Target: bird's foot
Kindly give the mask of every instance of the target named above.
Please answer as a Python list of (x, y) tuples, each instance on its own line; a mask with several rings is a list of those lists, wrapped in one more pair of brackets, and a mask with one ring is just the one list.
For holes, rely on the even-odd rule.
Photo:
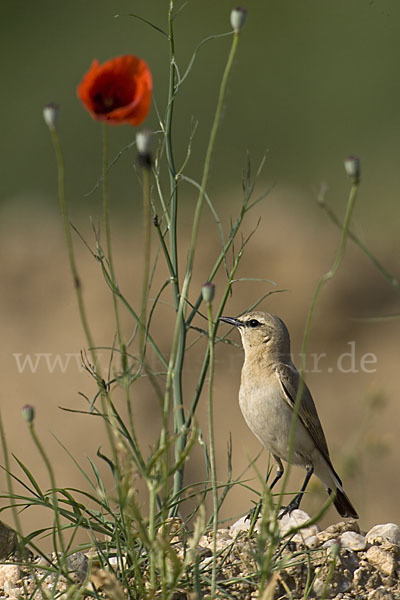
[(300, 504), (301, 497), (299, 498), (297, 497), (285, 507), (281, 507), (279, 514), (278, 519), (281, 519), (284, 515), (288, 514), (290, 515), (293, 511), (298, 509)]
[(259, 518), (262, 506), (262, 501), (260, 500), (255, 506), (251, 508), (249, 512), (245, 518), (245, 521), (250, 521), (252, 525), (254, 523), (259, 519), (257, 518)]

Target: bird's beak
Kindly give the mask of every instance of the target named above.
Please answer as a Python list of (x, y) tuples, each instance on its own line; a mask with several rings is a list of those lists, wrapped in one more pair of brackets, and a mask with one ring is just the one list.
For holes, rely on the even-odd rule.
[(233, 326), (238, 327), (244, 324), (239, 320), (239, 319), (231, 317), (225, 317), (223, 316), (219, 318), (219, 320), (227, 323)]

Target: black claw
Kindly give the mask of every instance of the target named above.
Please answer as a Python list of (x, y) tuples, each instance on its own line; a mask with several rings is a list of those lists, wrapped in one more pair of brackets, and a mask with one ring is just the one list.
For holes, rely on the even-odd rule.
[(249, 512), (245, 518), (245, 521), (249, 521), (247, 520), (254, 521), (252, 520), (257, 521), (259, 517), (259, 515), (261, 511), (261, 507), (262, 505), (260, 500), (255, 506), (251, 508)]

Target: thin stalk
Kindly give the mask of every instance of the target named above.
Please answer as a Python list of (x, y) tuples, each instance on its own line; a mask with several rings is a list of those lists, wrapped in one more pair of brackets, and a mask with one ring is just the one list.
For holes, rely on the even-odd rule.
[(325, 284), (335, 276), (342, 262), (346, 246), (350, 224), (357, 196), (358, 189), (360, 183), (359, 179), (353, 179), (348, 201), (339, 245), (335, 259), (331, 269), (321, 276), (316, 286), (307, 317), (303, 339), (301, 353), (301, 364), (299, 384), (294, 405), (291, 426), (288, 459), (288, 467), (285, 472), (281, 490), (279, 495), (276, 516), (277, 517), (286, 488), (291, 467), (291, 459), (293, 455), (294, 447), (294, 438), (297, 419), (304, 387), (304, 374), (306, 367), (306, 356), (313, 318), (319, 296)]
[(99, 370), (99, 365), (94, 342), (89, 325), (85, 306), (83, 298), (81, 283), (76, 263), (72, 240), (68, 208), (65, 197), (65, 186), (64, 177), (65, 173), (64, 166), (64, 160), (57, 132), (55, 128), (50, 128), (50, 132), (55, 153), (57, 166), (58, 182), (58, 192), (61, 214), (63, 222), (65, 239), (67, 248), (67, 252), (75, 290), (76, 293), (80, 318), (85, 335), (88, 347), (95, 370), (95, 375), (100, 388), (101, 383), (101, 376)]
[[(216, 261), (206, 281), (213, 281), (214, 277), (218, 270), (221, 264), (225, 261), (227, 253), (234, 241), (248, 209), (247, 203), (242, 206), (240, 214), (233, 226), (231, 227), (231, 231), (229, 237), (221, 251), (219, 256)], [(197, 313), (199, 307), (202, 301), (202, 296), (200, 292), (195, 304), (186, 321), (186, 326), (189, 327)]]
[(5, 473), (6, 473), (7, 488), (11, 505), (11, 510), (13, 517), (15, 527), (18, 537), (18, 545), (22, 555), (27, 559), (27, 553), (24, 545), (22, 541), (24, 536), (23, 535), (21, 523), (15, 499), (13, 484), (13, 479), (11, 475), (10, 466), (9, 455), (2, 417), (0, 412), (0, 436), (3, 453)]
[[(183, 313), (180, 309), (180, 296), (178, 268), (177, 235), (178, 191), (177, 175), (173, 152), (172, 135), (174, 100), (176, 92), (176, 78), (175, 45), (173, 22), (174, 0), (170, 0), (168, 18), (170, 49), (169, 87), (165, 130), (166, 148), (166, 155), (169, 168), (171, 201), (170, 208), (169, 234), (170, 240), (170, 262), (168, 266), (172, 268), (172, 277), (174, 304), (177, 315), (176, 320), (176, 347), (174, 353), (173, 361), (168, 364), (173, 365), (176, 360), (174, 375), (170, 374), (168, 388), (173, 385), (174, 419), (174, 429), (176, 434), (182, 429), (185, 419), (183, 405), (182, 376), (186, 339), (186, 331), (183, 318)], [(178, 492), (182, 488), (183, 480), (183, 467), (174, 475), (174, 492)], [(175, 446), (175, 460), (178, 460), (180, 454), (183, 449), (185, 442), (179, 434)], [(167, 400), (164, 404), (164, 422), (167, 427), (167, 415), (169, 411), (169, 388), (168, 390)], [(165, 444), (165, 434), (162, 441)]]
[(56, 490), (56, 484), (54, 471), (50, 461), (36, 433), (33, 421), (28, 423), (29, 430), (33, 440), (41, 456), (47, 470), (50, 480), (52, 491), (51, 489), (53, 503), (53, 507), (55, 519), (55, 527), (61, 551), (61, 557), (60, 562), (61, 566), (64, 566), (64, 560), (66, 559), (65, 552), (65, 544), (61, 526), (59, 505)]
[[(210, 352), (208, 346), (204, 357), (202, 367), (195, 391), (194, 397), (187, 415), (185, 424), (185, 428), (187, 429), (191, 426), (191, 421), (195, 413), (200, 396), (205, 380), (210, 360)], [(219, 306), (216, 319), (216, 324), (223, 311), (231, 290), (233, 280), (237, 270), (242, 255), (240, 252), (236, 257), (230, 273), (229, 280), (224, 292), (224, 294)], [(216, 329), (213, 336), (215, 336), (217, 329)]]
[(345, 217), (343, 225), (342, 233), (337, 254), (333, 265), (330, 270), (321, 277), (317, 284), (311, 304), (307, 318), (301, 353), (302, 355), (302, 371), (304, 372), (306, 365), (306, 359), (305, 354), (307, 350), (311, 329), (312, 321), (319, 296), (324, 285), (335, 276), (342, 262), (347, 241), (350, 223), (356, 199), (359, 186), (359, 180), (353, 182), (350, 192), (349, 199), (347, 205)]
[(212, 305), (209, 301), (207, 305), (209, 348), (209, 360), (210, 364), (209, 371), (208, 398), (208, 413), (209, 435), (209, 449), (210, 461), (211, 479), (213, 503), (213, 556), (212, 565), (211, 588), (211, 597), (215, 597), (216, 585), (217, 561), (217, 544), (218, 514), (219, 508), (217, 479), (215, 455), (214, 424), (213, 397), (214, 363), (214, 327), (212, 313)]
[(157, 496), (154, 483), (148, 480), (149, 492), (149, 531), (148, 535), (150, 544), (149, 552), (150, 556), (149, 566), (150, 574), (150, 583), (152, 590), (156, 590), (156, 557), (155, 555), (156, 551), (154, 543), (155, 543), (155, 520), (156, 508)]
[[(102, 182), (103, 204), (103, 215), (106, 238), (107, 258), (109, 266), (110, 276), (113, 283), (113, 287), (117, 287), (117, 284), (114, 269), (112, 252), (111, 231), (109, 212), (108, 170), (109, 140), (107, 123), (103, 123), (102, 131), (103, 133), (103, 146), (102, 169)], [(127, 362), (126, 347), (122, 337), (119, 313), (117, 294), (112, 291), (113, 304), (118, 342), (121, 353), (122, 367), (122, 372), (125, 373), (127, 369)]]
[[(348, 236), (359, 248), (367, 257), (381, 273), (383, 276), (394, 289), (398, 293), (400, 293), (400, 282), (390, 273), (386, 269), (382, 264), (353, 232), (349, 230), (348, 232)], [(335, 225), (341, 229), (342, 225), (336, 214), (334, 212), (325, 202), (323, 199), (319, 200), (319, 204), (328, 215)]]
[[(73, 247), (68, 208), (65, 196), (65, 173), (63, 156), (57, 132), (55, 127), (49, 128), (56, 157), (58, 180), (58, 192), (60, 208), (63, 224), (68, 257), (78, 304), (79, 313), (93, 365), (93, 374), (99, 389), (103, 410), (103, 414), (108, 414), (109, 406), (110, 402), (106, 384), (102, 376), (95, 345), (88, 322), (87, 314), (83, 298), (81, 283), (79, 276)], [(111, 422), (106, 418), (105, 423), (106, 428), (114, 458), (115, 460), (117, 455), (113, 435)]]
[(141, 360), (143, 363), (145, 351), (146, 338), (147, 306), (150, 268), (151, 240), (151, 212), (150, 189), (150, 169), (145, 166), (142, 168), (143, 184), (143, 245), (144, 249), (143, 262), (141, 304), (140, 318), (141, 326), (139, 332), (139, 348)]
[[(8, 495), (10, 501), (12, 514), (15, 528), (17, 535), (17, 539), (18, 549), (25, 562), (24, 568), (29, 568), (36, 585), (43, 595), (43, 588), (34, 568), (30, 568), (29, 563), (30, 563), (27, 550), (24, 543), (24, 537), (15, 496), (13, 484), (13, 477), (11, 474), (9, 456), (6, 435), (4, 429), (2, 417), (0, 411), (0, 432), (1, 444), (3, 452), (4, 462), (4, 469), (6, 474), (6, 478)], [(30, 545), (36, 551), (38, 555), (42, 555), (40, 550), (31, 540)], [(28, 594), (24, 584), (24, 590), (28, 596)]]
[[(121, 366), (124, 377), (128, 374), (128, 370), (126, 346), (123, 340), (121, 329), (118, 302), (119, 295), (116, 291), (118, 287), (114, 269), (112, 249), (111, 230), (109, 210), (108, 171), (109, 140), (107, 123), (103, 123), (103, 142), (102, 175), (103, 211), (103, 215), (106, 237), (107, 259), (109, 267), (109, 277), (112, 283), (111, 287), (116, 328), (118, 342), (121, 354)], [(102, 409), (105, 416), (104, 420), (112, 453), (115, 471), (114, 475), (115, 479), (115, 483), (118, 494), (119, 505), (121, 510), (121, 518), (124, 519), (124, 500), (121, 482), (118, 445), (124, 444), (119, 432), (115, 417), (115, 412), (107, 389), (101, 395)], [(127, 382), (125, 378), (125, 391), (129, 396), (129, 388), (126, 388)]]
[[(215, 113), (206, 154), (200, 189), (193, 220), (191, 240), (189, 249), (185, 276), (180, 297), (176, 320), (166, 381), (164, 408), (165, 415), (169, 413), (171, 386), (176, 377), (182, 374), (176, 359), (183, 363), (184, 348), (182, 344), (182, 337), (185, 330), (184, 315), (189, 287), (192, 275), (201, 214), (209, 173), (214, 146), (222, 112), (227, 84), (239, 41), (239, 34), (234, 32), (232, 45), (222, 79)], [(181, 469), (176, 475), (174, 482), (174, 496), (182, 486), (183, 473)], [(185, 443), (184, 436), (178, 436), (176, 452), (179, 454)], [(179, 415), (179, 421), (183, 427), (184, 421), (184, 416), (182, 408)]]
[(178, 192), (176, 176), (176, 170), (173, 151), (172, 136), (172, 130), (174, 103), (176, 79), (175, 52), (175, 44), (173, 24), (173, 17), (174, 1), (170, 0), (169, 7), (168, 21), (169, 31), (170, 53), (169, 84), (165, 131), (166, 149), (166, 153), (169, 170), (170, 180), (171, 199), (170, 210), (170, 224), (169, 228), (171, 260), (174, 269), (176, 280), (178, 280), (178, 266), (177, 243), (177, 214)]
[(197, 243), (201, 212), (205, 196), (212, 156), (219, 126), (223, 107), (227, 84), (239, 41), (239, 33), (234, 33), (232, 44), (222, 79), (214, 119), (212, 126), (206, 155), (201, 183), (193, 220), (191, 240), (187, 263), (186, 273), (181, 296), (180, 304), (183, 314), (183, 308), (186, 301), (188, 289), (191, 279)]

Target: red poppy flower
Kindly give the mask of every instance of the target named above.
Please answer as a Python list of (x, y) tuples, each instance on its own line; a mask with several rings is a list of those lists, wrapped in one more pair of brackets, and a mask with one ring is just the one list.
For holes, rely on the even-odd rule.
[(93, 118), (115, 124), (128, 123), (134, 125), (140, 124), (146, 117), (150, 107), (152, 88), (152, 76), (147, 64), (141, 59), (132, 55), (125, 55), (110, 60), (101, 65), (95, 60), (77, 88), (77, 94), (80, 99)]

